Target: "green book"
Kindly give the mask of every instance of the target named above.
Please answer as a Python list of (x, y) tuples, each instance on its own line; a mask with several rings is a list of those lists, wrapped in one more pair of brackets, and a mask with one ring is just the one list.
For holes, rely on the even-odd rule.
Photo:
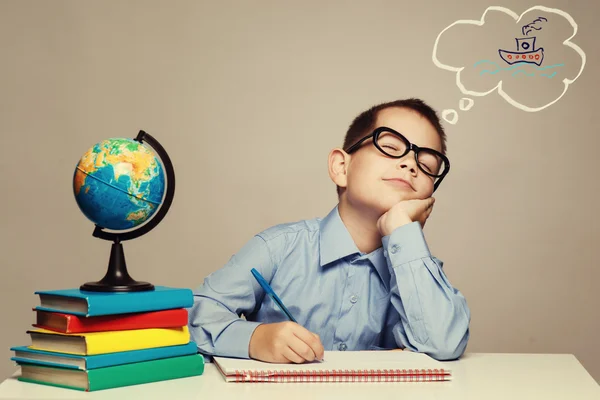
[(86, 391), (93, 391), (174, 379), (201, 375), (204, 371), (204, 357), (200, 354), (189, 355), (148, 361), (88, 370), (80, 370), (23, 363), (19, 363), (21, 370), (20, 381)]

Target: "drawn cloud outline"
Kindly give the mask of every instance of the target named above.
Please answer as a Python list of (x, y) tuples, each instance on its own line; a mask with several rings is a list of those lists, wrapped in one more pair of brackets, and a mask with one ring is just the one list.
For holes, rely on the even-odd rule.
[[(536, 112), (544, 109), (557, 102), (568, 91), (568, 86), (577, 80), (581, 74), (585, 66), (586, 60), (586, 56), (583, 50), (577, 45), (569, 41), (576, 35), (578, 27), (573, 18), (567, 13), (561, 10), (550, 8), (543, 6), (534, 6), (528, 9), (519, 15), (507, 8), (498, 6), (490, 6), (484, 12), (480, 20), (459, 20), (454, 22), (441, 31), (437, 37), (433, 49), (432, 60), (437, 67), (449, 71), (456, 72), (456, 84), (463, 94), (475, 96), (485, 96), (496, 90), (500, 96), (513, 106), (528, 112)], [(518, 23), (524, 15), (533, 10), (540, 10), (545, 12), (558, 14), (563, 17), (570, 23), (573, 28), (573, 34), (562, 43), (572, 48), (579, 54), (582, 60), (581, 66), (579, 71), (575, 78), (571, 80), (567, 78), (563, 78), (564, 87), (563, 92), (555, 99), (549, 103), (540, 107), (535, 108), (527, 106), (518, 102), (512, 98), (502, 89), (502, 80), (493, 88), (486, 92), (480, 92), (469, 90), (461, 83), (460, 74), (465, 67), (455, 67), (444, 64), (438, 60), (437, 55), (438, 44), (440, 39), (444, 32), (458, 24), (468, 24), (480, 26), (484, 25), (486, 14), (490, 11), (498, 11), (503, 12), (510, 16)]]

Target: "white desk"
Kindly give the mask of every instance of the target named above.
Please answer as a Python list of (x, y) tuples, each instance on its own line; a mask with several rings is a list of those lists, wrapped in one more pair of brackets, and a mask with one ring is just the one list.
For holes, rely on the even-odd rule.
[(21, 399), (148, 399), (159, 398), (173, 400), (177, 399), (224, 400), (241, 398), (262, 400), (267, 399), (289, 400), (330, 399), (359, 400), (408, 399), (431, 399), (518, 400), (522, 399), (533, 400), (541, 399), (546, 400), (600, 400), (600, 387), (573, 355), (555, 354), (466, 354), (461, 360), (448, 363), (453, 371), (453, 380), (448, 382), (396, 383), (226, 383), (213, 364), (207, 364), (203, 376), (173, 380), (86, 393), (82, 392), (17, 381), (18, 371), (0, 385), (0, 398)]

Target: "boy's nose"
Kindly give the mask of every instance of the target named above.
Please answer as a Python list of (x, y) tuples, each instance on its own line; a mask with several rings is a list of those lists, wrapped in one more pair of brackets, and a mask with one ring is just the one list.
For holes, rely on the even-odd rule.
[(412, 173), (410, 174), (415, 174), (417, 171), (417, 166), (414, 158), (414, 154), (411, 154), (412, 152), (407, 153), (405, 156), (398, 160), (397, 164), (397, 168), (400, 169), (407, 169)]

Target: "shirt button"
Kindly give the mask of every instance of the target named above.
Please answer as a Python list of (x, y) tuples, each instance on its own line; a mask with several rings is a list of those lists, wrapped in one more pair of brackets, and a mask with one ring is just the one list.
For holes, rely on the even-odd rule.
[(352, 295), (350, 298), (351, 303), (356, 303), (358, 300), (358, 296), (356, 295)]
[(400, 248), (400, 246), (396, 244), (394, 244), (391, 249), (391, 252), (394, 254), (398, 252)]
[(347, 347), (345, 343), (341, 343), (338, 345), (338, 349), (341, 351), (345, 351), (347, 348)]

